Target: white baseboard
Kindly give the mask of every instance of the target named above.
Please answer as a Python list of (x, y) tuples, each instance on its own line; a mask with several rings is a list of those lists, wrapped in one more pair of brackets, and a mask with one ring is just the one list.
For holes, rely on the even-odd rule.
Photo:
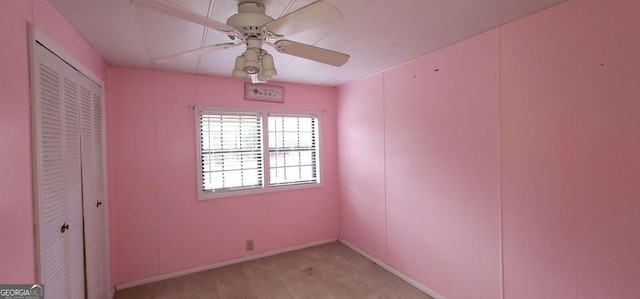
[(445, 299), (447, 298), (440, 294), (420, 283), (394, 268), (385, 263), (370, 255), (358, 248), (342, 239), (338, 239), (338, 241), (353, 250), (357, 252), (374, 263), (393, 274), (404, 281), (436, 299)]
[(125, 283), (119, 284), (115, 286), (116, 290), (124, 289), (168, 279), (190, 274), (222, 267), (229, 265), (275, 255), (301, 249), (320, 245), (336, 241), (339, 239), (337, 238), (330, 238), (330, 239), (308, 243), (282, 249), (262, 253), (221, 262), (197, 267), (160, 275)]

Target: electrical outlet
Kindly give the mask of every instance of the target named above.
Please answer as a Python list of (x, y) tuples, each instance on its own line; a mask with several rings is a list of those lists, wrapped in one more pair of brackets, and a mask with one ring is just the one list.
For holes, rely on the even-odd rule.
[(246, 241), (246, 251), (253, 251), (254, 249), (254, 240), (252, 239)]

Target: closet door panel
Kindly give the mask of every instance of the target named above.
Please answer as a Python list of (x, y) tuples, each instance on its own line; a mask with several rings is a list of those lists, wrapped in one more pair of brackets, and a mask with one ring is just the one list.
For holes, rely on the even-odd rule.
[(86, 93), (81, 100), (81, 114), (80, 119), (82, 134), (82, 147), (83, 195), (85, 219), (86, 254), (88, 298), (105, 298), (108, 294), (107, 284), (108, 278), (106, 223), (105, 209), (106, 205), (105, 196), (103, 138), (103, 105), (101, 96), (102, 92), (101, 87), (89, 81), (83, 87)]
[(94, 259), (96, 264), (95, 270), (91, 271), (94, 276), (94, 280), (93, 298), (106, 298), (108, 295), (108, 285), (109, 277), (108, 252), (107, 217), (106, 210), (107, 206), (106, 189), (106, 184), (104, 142), (105, 138), (104, 133), (104, 102), (102, 98), (102, 88), (96, 88), (93, 93), (93, 112), (94, 151), (95, 157), (94, 163), (95, 171), (95, 194), (96, 205), (100, 203), (96, 216), (94, 233), (96, 238), (95, 242), (96, 248)]
[(68, 298), (84, 298), (85, 293), (84, 282), (84, 258), (82, 206), (82, 193), (80, 149), (80, 132), (78, 124), (79, 110), (79, 87), (77, 82), (81, 75), (68, 66), (65, 70), (64, 98), (65, 110), (64, 124), (65, 142), (65, 189), (67, 190), (66, 201), (66, 218), (68, 219), (69, 225), (67, 248), (68, 256), (68, 284), (69, 294)]
[[(47, 292), (54, 298), (66, 298), (66, 281), (65, 246), (64, 236), (60, 231), (60, 227), (65, 220), (64, 193), (64, 185), (63, 176), (64, 172), (63, 155), (62, 114), (63, 109), (61, 101), (61, 80), (62, 74), (58, 72), (60, 64), (53, 60), (51, 62), (39, 61), (36, 66), (37, 86), (35, 113), (35, 140), (38, 150), (35, 159), (37, 169), (36, 192), (39, 199), (37, 203), (40, 221), (39, 226), (39, 245), (41, 249), (39, 257), (43, 266), (40, 274), (43, 282), (47, 282)], [(38, 48), (39, 55), (44, 58), (48, 58), (44, 49)]]
[(46, 49), (38, 45), (35, 49), (37, 58), (35, 64), (36, 96), (34, 106), (34, 132), (36, 149), (34, 153), (36, 207), (40, 218), (38, 222), (40, 271), (41, 282), (47, 285), (47, 298), (82, 298), (84, 294), (82, 203), (80, 179), (80, 139), (77, 119), (78, 115), (77, 85), (75, 83), (77, 72)]
[(93, 293), (96, 288), (96, 278), (94, 273), (97, 266), (94, 252), (98, 251), (95, 232), (96, 228), (97, 209), (95, 198), (95, 168), (94, 141), (92, 123), (92, 87), (85, 82), (82, 87), (81, 109), (80, 124), (82, 132), (82, 160), (83, 194), (85, 221), (85, 234), (86, 246), (85, 250), (87, 267), (86, 280), (88, 292), (88, 298), (94, 298)]

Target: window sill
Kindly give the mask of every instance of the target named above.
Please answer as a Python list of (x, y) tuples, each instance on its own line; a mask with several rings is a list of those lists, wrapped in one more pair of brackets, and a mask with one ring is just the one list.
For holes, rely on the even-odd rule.
[(293, 185), (283, 186), (278, 186), (263, 188), (249, 189), (247, 190), (231, 191), (215, 193), (204, 193), (200, 192), (198, 195), (198, 200), (202, 201), (206, 200), (227, 198), (231, 197), (246, 196), (256, 195), (268, 193), (299, 190), (309, 189), (313, 189), (323, 187), (322, 181), (321, 183), (309, 183)]

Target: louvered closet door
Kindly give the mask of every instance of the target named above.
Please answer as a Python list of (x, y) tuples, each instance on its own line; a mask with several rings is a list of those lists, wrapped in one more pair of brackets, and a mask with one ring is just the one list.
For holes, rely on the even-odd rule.
[(85, 219), (85, 232), (86, 246), (85, 250), (87, 267), (86, 268), (88, 298), (106, 298), (108, 294), (108, 289), (105, 283), (108, 279), (107, 248), (108, 248), (106, 230), (106, 215), (105, 211), (106, 199), (104, 169), (104, 157), (103, 148), (104, 142), (103, 127), (103, 105), (101, 87), (92, 82), (88, 82), (81, 87), (81, 97), (80, 128), (81, 126), (83, 196)]
[(36, 56), (34, 77), (36, 95), (33, 107), (34, 115), (34, 133), (36, 145), (34, 155), (35, 169), (34, 173), (35, 179), (36, 207), (39, 218), (38, 222), (40, 271), (41, 282), (46, 285), (47, 298), (84, 298), (84, 280), (82, 198), (80, 148), (80, 129), (78, 123), (80, 105), (79, 98), (79, 87), (77, 80), (79, 73), (65, 63), (42, 46), (38, 45), (34, 48)]
[[(69, 281), (69, 298), (83, 298), (85, 293), (84, 278), (84, 241), (83, 239), (84, 227), (82, 219), (82, 181), (78, 180), (81, 176), (81, 161), (78, 157), (80, 153), (80, 132), (77, 121), (79, 109), (78, 96), (78, 80), (72, 81), (65, 77), (65, 105), (67, 108), (65, 112), (65, 131), (68, 143), (65, 160), (70, 170), (65, 177), (66, 185), (71, 187), (73, 192), (66, 202), (67, 210), (66, 217), (73, 220), (73, 229), (69, 228), (69, 239), (67, 251), (69, 262)], [(69, 70), (75, 72), (75, 70)]]

